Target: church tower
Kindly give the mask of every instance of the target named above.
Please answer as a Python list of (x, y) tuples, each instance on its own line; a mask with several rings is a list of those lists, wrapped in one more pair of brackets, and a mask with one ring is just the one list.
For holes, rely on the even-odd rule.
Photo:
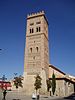
[(26, 42), (25, 49), (24, 64), (24, 87), (26, 94), (32, 94), (33, 91), (34, 93), (34, 86), (35, 78), (34, 78), (38, 73), (41, 76), (42, 80), (42, 86), (41, 91), (44, 93), (46, 89), (46, 79), (50, 76), (48, 75), (49, 71), (49, 52), (48, 47), (49, 49), (48, 44), (48, 22), (45, 15), (44, 11), (36, 13), (33, 13), (27, 16), (27, 20), (26, 35)]

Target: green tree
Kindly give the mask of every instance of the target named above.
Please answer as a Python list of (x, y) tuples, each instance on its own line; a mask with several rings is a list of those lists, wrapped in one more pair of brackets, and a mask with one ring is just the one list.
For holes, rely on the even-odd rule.
[(48, 78), (46, 81), (47, 85), (47, 90), (49, 93), (49, 91), (51, 87), (51, 82)]
[(14, 77), (14, 85), (16, 86), (16, 90), (18, 87), (23, 87), (23, 82), (22, 84), (23, 77), (21, 75), (19, 76)]
[(52, 89), (53, 95), (54, 95), (56, 87), (56, 80), (54, 72), (53, 71), (52, 78)]
[(42, 83), (41, 82), (42, 78), (38, 75), (35, 77), (35, 81), (34, 85), (36, 90), (36, 94), (37, 94), (37, 90), (41, 88)]

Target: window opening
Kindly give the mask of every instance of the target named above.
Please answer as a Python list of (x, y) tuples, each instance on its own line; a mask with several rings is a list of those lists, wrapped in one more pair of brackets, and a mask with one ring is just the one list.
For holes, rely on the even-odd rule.
[(38, 21), (40, 22), (36, 22), (36, 24), (40, 24), (42, 22)]
[(34, 31), (32, 27), (32, 29), (32, 34)]
[(30, 29), (30, 33), (34, 33), (34, 29), (32, 29), (34, 28)]
[(39, 26), (39, 31), (40, 33), (41, 29)]
[(32, 48), (30, 48), (30, 52), (32, 53)]
[(35, 56), (32, 58), (35, 59)]
[(38, 26), (36, 29), (36, 32), (40, 32), (41, 30), (40, 26), (39, 28)]
[(30, 32), (31, 34), (31, 30), (30, 28)]
[(36, 47), (37, 53), (38, 51), (38, 47)]
[(30, 23), (30, 26), (34, 25), (34, 23)]
[(36, 29), (36, 32), (38, 32), (38, 26)]

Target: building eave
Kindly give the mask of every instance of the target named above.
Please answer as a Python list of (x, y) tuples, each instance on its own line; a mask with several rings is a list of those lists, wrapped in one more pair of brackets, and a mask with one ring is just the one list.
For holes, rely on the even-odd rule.
[(50, 64), (49, 63), (49, 67), (50, 67), (56, 70), (64, 75), (65, 75), (67, 74), (61, 71), (61, 70), (54, 66)]
[[(57, 80), (63, 80), (68, 81), (74, 84), (75, 84), (75, 81), (69, 79), (64, 77), (60, 78), (54, 78)], [(52, 78), (48, 78), (51, 80), (52, 80)]]

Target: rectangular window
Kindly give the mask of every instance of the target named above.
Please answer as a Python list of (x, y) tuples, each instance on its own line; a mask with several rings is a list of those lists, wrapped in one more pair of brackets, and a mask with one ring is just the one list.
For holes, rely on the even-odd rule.
[(40, 24), (42, 22), (36, 22), (36, 24)]
[(30, 23), (30, 26), (34, 25), (34, 23)]

